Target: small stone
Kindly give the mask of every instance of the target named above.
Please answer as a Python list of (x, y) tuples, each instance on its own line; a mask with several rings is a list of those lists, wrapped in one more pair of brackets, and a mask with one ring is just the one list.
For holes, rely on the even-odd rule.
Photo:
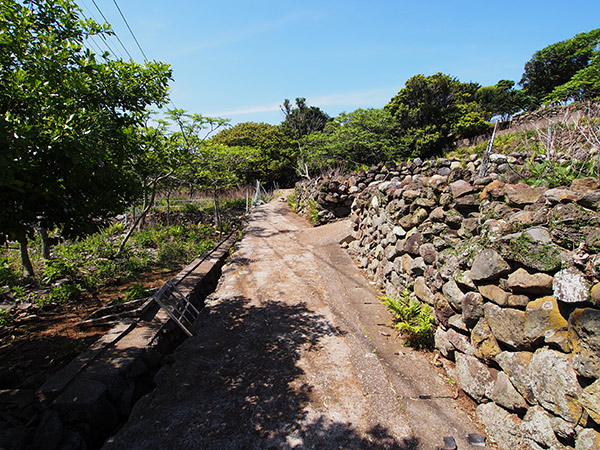
[(483, 300), (482, 296), (478, 293), (470, 292), (465, 294), (462, 301), (462, 314), (463, 320), (468, 327), (474, 326), (484, 314)]
[(556, 436), (552, 427), (551, 415), (539, 406), (534, 406), (528, 410), (523, 420), (522, 429), (525, 440), (525, 442), (531, 445), (531, 441), (541, 445), (545, 448), (559, 449), (561, 445)]
[(573, 334), (571, 343), (573, 348), (573, 364), (577, 372), (584, 377), (595, 378), (600, 378), (600, 310), (589, 308), (578, 308), (573, 311), (569, 317), (569, 325), (574, 334)]
[(533, 294), (552, 294), (552, 287), (553, 277), (544, 273), (531, 274), (521, 267), (519, 269), (508, 276), (508, 286), (515, 292), (521, 292)]
[(530, 299), (528, 296), (520, 294), (521, 295), (510, 295), (508, 299), (508, 306), (517, 307), (525, 307), (529, 303)]
[(433, 294), (427, 285), (426, 285), (424, 277), (418, 277), (415, 281), (413, 289), (414, 289), (414, 292), (418, 299), (432, 306), (435, 304), (435, 299)]
[(600, 189), (600, 184), (597, 178), (593, 177), (589, 177), (583, 178), (573, 180), (571, 184), (571, 190), (581, 193), (586, 193), (594, 191)]
[(590, 428), (586, 428), (578, 433), (575, 448), (575, 450), (598, 450), (600, 447), (600, 433), (595, 430)]
[(442, 287), (442, 292), (449, 301), (453, 308), (458, 311), (462, 311), (462, 304), (464, 293), (460, 289), (454, 279), (450, 279), (449, 281), (445, 283)]
[(563, 351), (569, 352), (571, 348), (568, 336), (568, 324), (566, 319), (562, 316), (555, 297), (543, 297), (531, 302), (527, 305), (525, 317), (525, 335), (533, 342), (543, 339), (548, 344), (554, 343), (559, 345)]
[(495, 359), (503, 370), (508, 376), (513, 385), (530, 404), (533, 404), (535, 400), (532, 388), (532, 375), (530, 375), (529, 366), (533, 354), (529, 352), (509, 352), (505, 351), (497, 355)]
[(516, 414), (512, 414), (491, 401), (490, 403), (480, 404), (476, 410), (477, 416), (480, 422), (484, 424), (488, 434), (501, 448), (512, 449), (517, 449), (523, 445), (523, 437), (521, 429), (521, 420)]
[(456, 199), (464, 195), (472, 193), (474, 189), (471, 184), (463, 180), (458, 180), (453, 182), (449, 184), (453, 197)]
[(504, 195), (504, 188), (505, 184), (498, 180), (493, 181), (484, 188), (480, 194), (480, 199), (483, 200), (487, 198), (491, 198), (493, 199), (501, 197)]
[(531, 340), (525, 334), (525, 311), (508, 308), (502, 308), (493, 303), (485, 303), (484, 308), (485, 318), (490, 327), (495, 338), (499, 341), (513, 348), (518, 349), (530, 348)]
[(513, 206), (522, 207), (527, 205), (536, 203), (544, 191), (544, 188), (534, 188), (522, 183), (513, 185), (511, 184), (504, 185), (504, 192), (510, 205)]
[(476, 288), (471, 277), (471, 270), (463, 271), (458, 270), (452, 275), (457, 284), (469, 289), (475, 290)]
[(554, 295), (558, 300), (564, 303), (580, 303), (588, 301), (590, 292), (590, 284), (586, 279), (584, 274), (574, 267), (569, 267), (569, 268), (562, 270), (555, 274), (552, 286), (553, 287)]
[(423, 259), (427, 264), (434, 265), (437, 261), (437, 251), (434, 245), (430, 243), (422, 244), (419, 249), (419, 253)]
[(441, 327), (437, 327), (435, 332), (434, 339), (435, 346), (445, 358), (449, 358), (454, 354), (455, 348), (452, 344), (448, 339), (447, 334)]
[(448, 320), (448, 325), (451, 327), (464, 332), (468, 332), (469, 330), (463, 320), (461, 314), (453, 314)]
[(471, 356), (475, 356), (475, 350), (468, 337), (452, 329), (447, 330), (447, 338), (449, 341), (460, 353)]
[(595, 424), (600, 424), (600, 380), (597, 380), (589, 386), (584, 389), (581, 399), (582, 404), (584, 408), (588, 413), (591, 418), (597, 423)]
[(571, 190), (558, 188), (554, 188), (546, 191), (543, 195), (545, 199), (552, 203), (558, 203), (575, 202), (579, 200), (580, 196)]
[(490, 249), (486, 249), (475, 256), (471, 270), (471, 279), (474, 281), (484, 281), (496, 279), (510, 272), (511, 269), (509, 264), (494, 250)]
[(478, 287), (479, 292), (483, 297), (488, 299), (501, 306), (507, 305), (510, 294), (499, 287), (495, 285), (491, 284), (492, 285), (482, 285)]
[(488, 394), (487, 392), (487, 397), (501, 406), (511, 411), (522, 410), (527, 409), (527, 404), (525, 400), (518, 392), (512, 384), (507, 375), (503, 372), (499, 372), (497, 378)]

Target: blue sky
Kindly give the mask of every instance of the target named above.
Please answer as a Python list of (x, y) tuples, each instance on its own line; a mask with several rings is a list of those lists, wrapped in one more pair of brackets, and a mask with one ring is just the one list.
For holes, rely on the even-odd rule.
[[(227, 1), (139, 0), (116, 0), (148, 58), (171, 64), (175, 78), (171, 85), (171, 99), (176, 107), (205, 115), (231, 118), (232, 124), (246, 121), (279, 123), (284, 119), (279, 107), (285, 98), (306, 97), (309, 104), (318, 106), (331, 116), (361, 108), (382, 107), (403, 87), (406, 80), (416, 74), (430, 75), (439, 72), (484, 85), (494, 84), (501, 79), (519, 80), (525, 64), (535, 51), (584, 31), (600, 27), (600, 4), (599, 0), (541, 1), (416, 1), (348, 0), (344, 1), (232, 0)], [(133, 57), (140, 63), (143, 58), (119, 14), (113, 0), (95, 0)], [(78, 0), (85, 14), (101, 18), (91, 0)], [(120, 47), (113, 37), (109, 42), (112, 48)]]

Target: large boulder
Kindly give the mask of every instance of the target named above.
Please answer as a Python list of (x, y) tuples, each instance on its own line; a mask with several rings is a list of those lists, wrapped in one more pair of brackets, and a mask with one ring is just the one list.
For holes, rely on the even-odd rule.
[(475, 357), (457, 353), (456, 356), (456, 373), (460, 387), (471, 397), (476, 401), (480, 402), (485, 398), (487, 393), (493, 388), (495, 380), (494, 374), (487, 366), (482, 363)]
[(529, 372), (532, 382), (532, 388), (535, 398), (539, 404), (547, 410), (571, 423), (576, 423), (581, 419), (582, 407), (580, 399), (581, 392), (576, 373), (571, 363), (568, 355), (545, 348), (541, 348), (534, 353), (529, 366)]
[(523, 433), (521, 427), (522, 421), (516, 414), (512, 414), (491, 401), (490, 403), (480, 404), (476, 410), (477, 416), (479, 420), (485, 427), (490, 436), (501, 448), (510, 449), (517, 449), (521, 447), (523, 443)]
[(525, 316), (525, 335), (530, 341), (534, 342), (544, 340), (549, 344), (557, 344), (562, 350), (567, 352), (571, 350), (568, 333), (568, 325), (567, 321), (562, 315), (559, 309), (557, 301), (554, 297), (542, 297), (527, 304)]
[(533, 381), (529, 369), (531, 359), (533, 354), (529, 352), (509, 352), (505, 351), (496, 356), (495, 359), (504, 372), (508, 375), (511, 382), (526, 400), (531, 404), (533, 404), (535, 400), (534, 394), (532, 388)]
[(577, 372), (584, 377), (596, 378), (600, 378), (600, 310), (589, 308), (579, 308), (572, 312), (569, 318), (569, 324), (573, 333), (571, 344), (573, 348), (573, 364)]
[(526, 349), (530, 347), (532, 341), (525, 335), (525, 312), (520, 310), (509, 308), (502, 308), (495, 304), (487, 302), (484, 306), (484, 312), (485, 318), (490, 327), (495, 338), (499, 341), (515, 349)]

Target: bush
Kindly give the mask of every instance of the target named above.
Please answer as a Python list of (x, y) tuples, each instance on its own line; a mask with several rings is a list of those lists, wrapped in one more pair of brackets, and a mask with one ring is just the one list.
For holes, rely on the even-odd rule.
[(79, 285), (75, 284), (64, 284), (64, 285), (53, 287), (47, 297), (38, 299), (37, 302), (41, 307), (48, 303), (60, 304), (64, 304), (68, 302), (72, 301), (78, 298), (81, 293), (81, 289)]
[(0, 309), (0, 328), (10, 324), (12, 318), (10, 312), (7, 310)]
[(158, 262), (163, 265), (169, 265), (181, 263), (186, 257), (186, 251), (183, 244), (180, 242), (173, 241), (163, 242), (158, 251), (157, 258)]
[(17, 275), (10, 264), (8, 258), (4, 257), (0, 257), (0, 285), (4, 286), (5, 285), (11, 285), (15, 283), (18, 279)]
[(385, 296), (381, 298), (382, 302), (395, 316), (396, 322), (394, 326), (402, 332), (406, 339), (405, 345), (420, 349), (428, 349), (433, 347), (433, 338), (434, 330), (433, 326), (434, 320), (429, 306), (420, 302), (415, 299), (410, 297), (410, 291), (406, 288), (399, 298)]
[(125, 293), (124, 303), (139, 299), (141, 299), (149, 296), (148, 290), (140, 283), (134, 283)]

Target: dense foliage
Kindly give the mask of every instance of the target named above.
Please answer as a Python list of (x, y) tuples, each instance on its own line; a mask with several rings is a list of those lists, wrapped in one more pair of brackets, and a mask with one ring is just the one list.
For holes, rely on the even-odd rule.
[[(596, 92), (587, 92), (587, 84), (583, 80), (589, 80), (593, 83), (593, 73), (598, 74), (598, 56), (600, 52), (600, 29), (595, 29), (588, 32), (578, 34), (572, 38), (550, 45), (535, 53), (531, 59), (525, 64), (524, 73), (520, 82), (535, 107), (547, 101), (564, 101), (570, 99), (586, 99), (597, 97), (598, 93), (596, 80)], [(571, 82), (577, 74), (578, 89), (566, 89), (560, 87)], [(591, 64), (595, 66), (595, 71), (587, 69)], [(557, 88), (560, 91), (554, 92)]]

